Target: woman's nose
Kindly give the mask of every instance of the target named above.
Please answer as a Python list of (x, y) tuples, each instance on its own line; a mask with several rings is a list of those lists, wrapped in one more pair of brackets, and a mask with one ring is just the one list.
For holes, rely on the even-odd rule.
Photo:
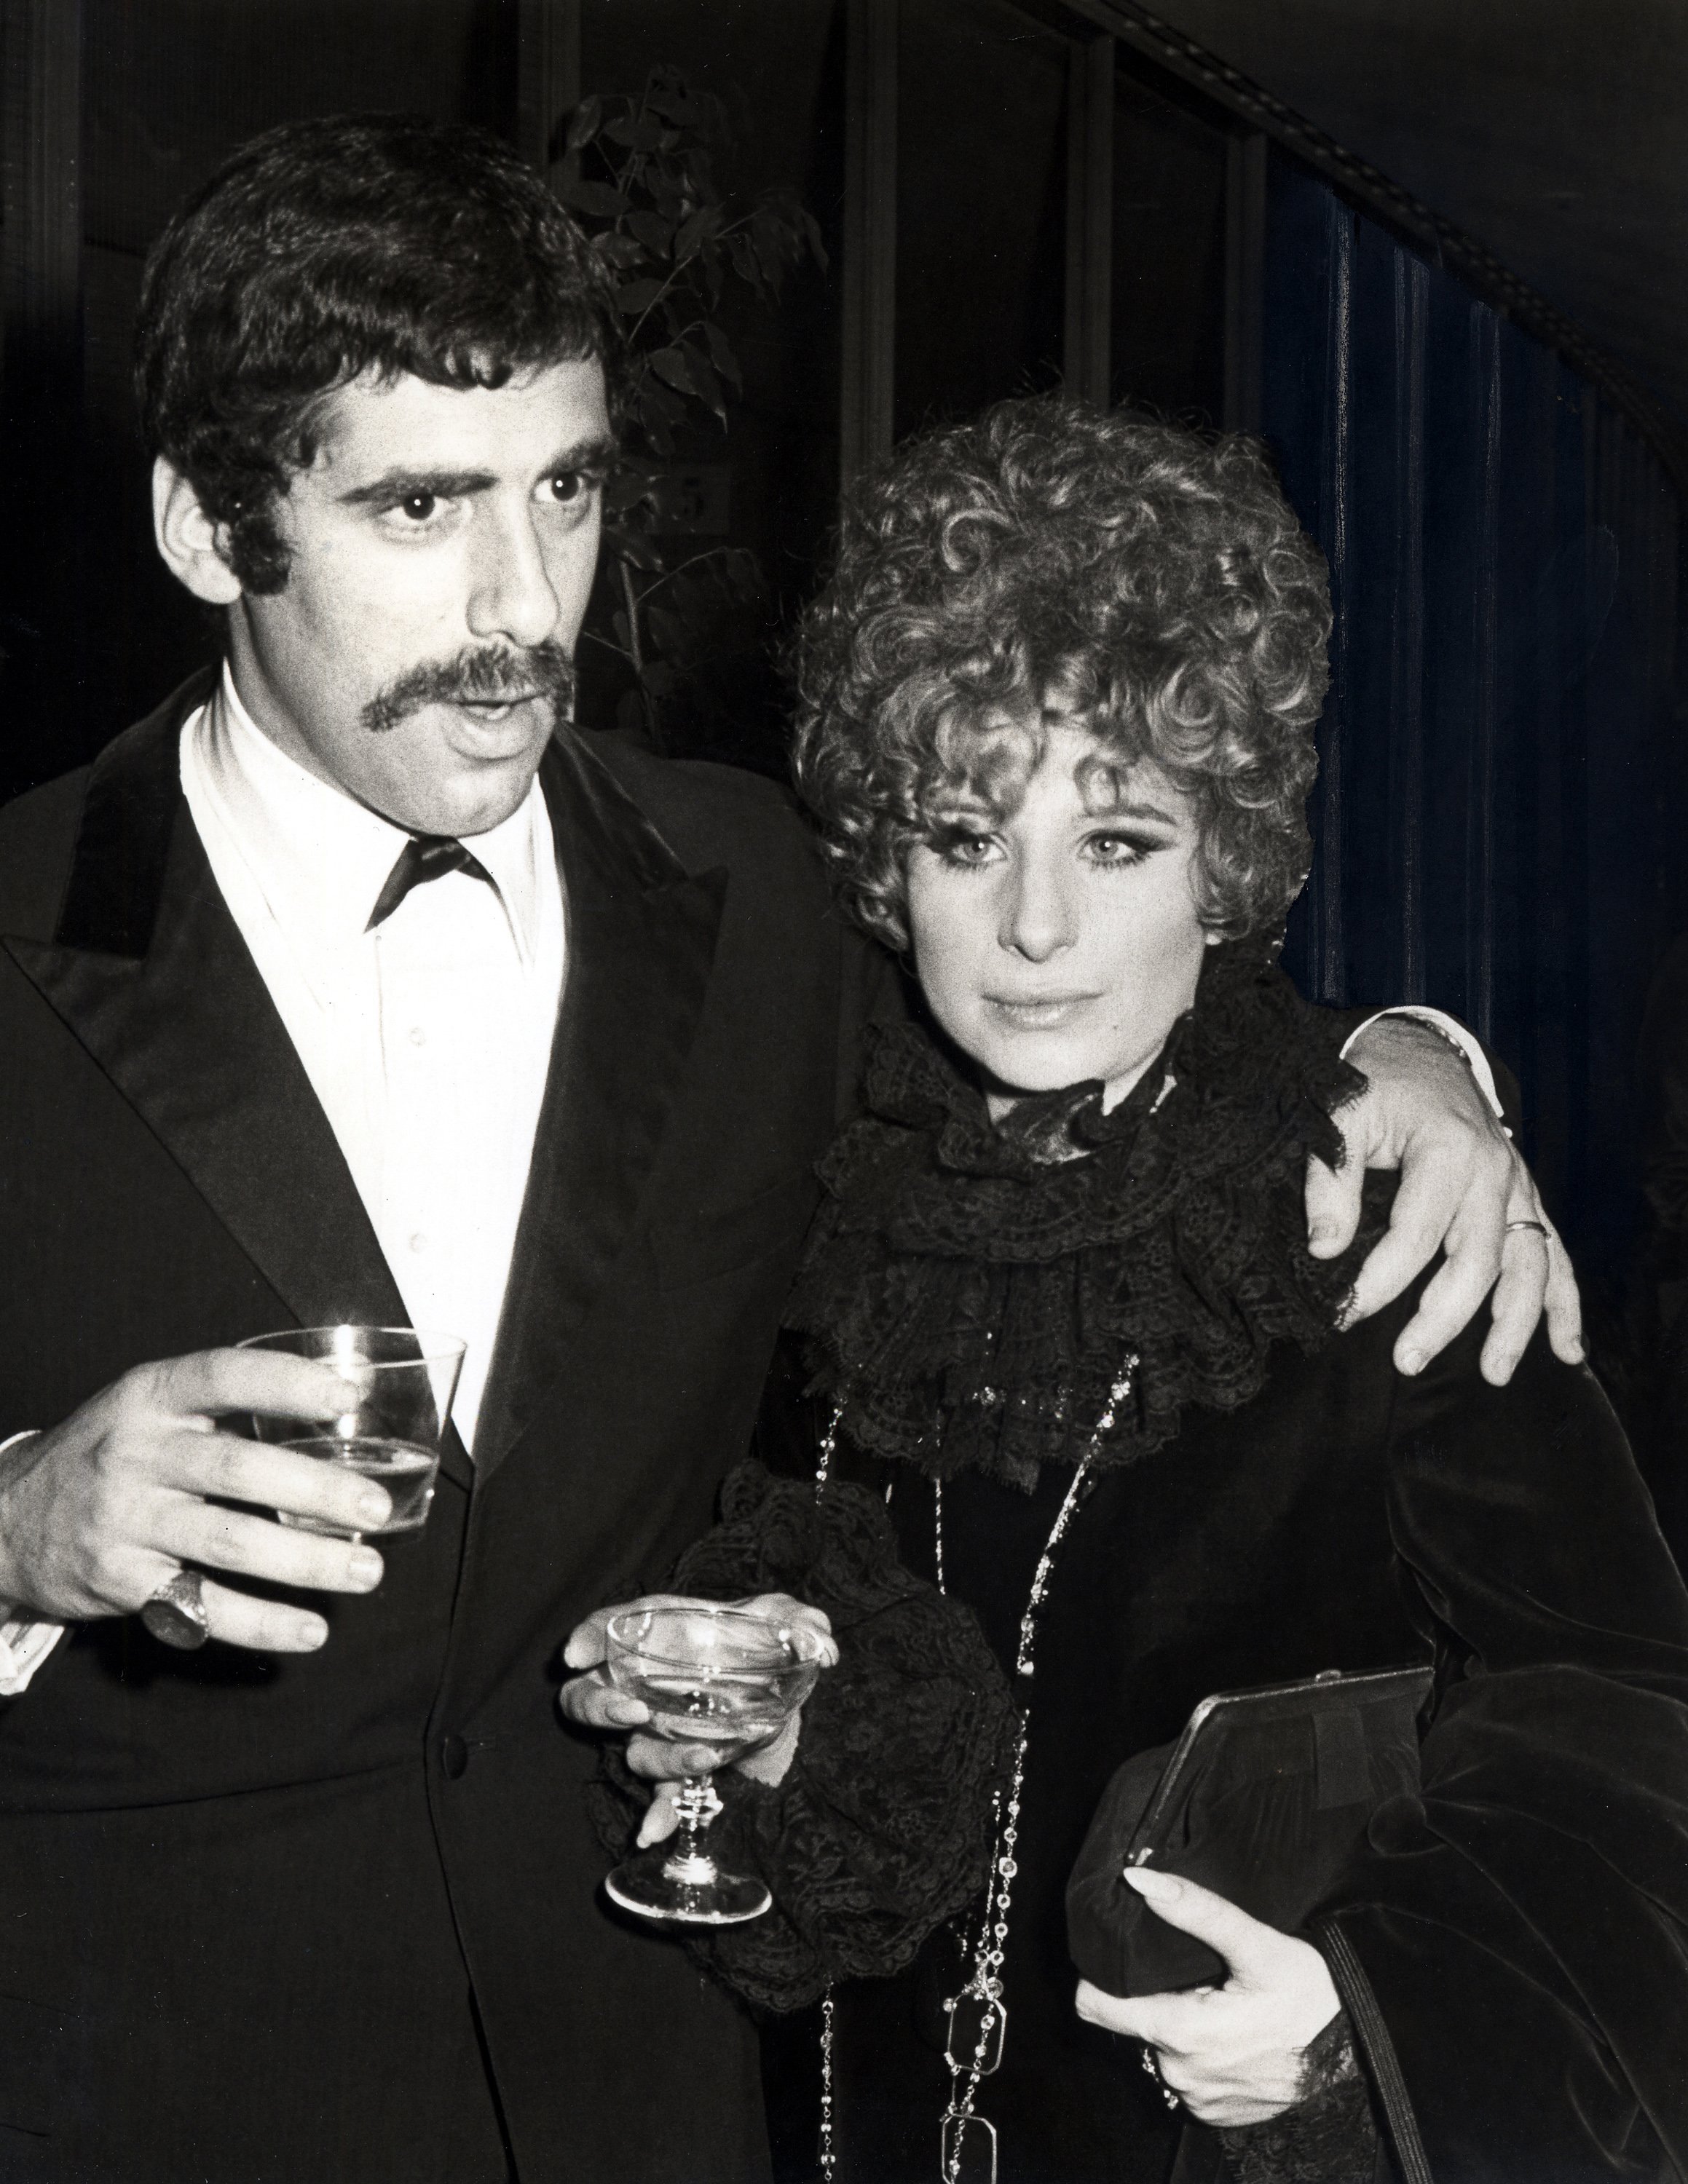
[(518, 517), (490, 521), (473, 569), (467, 618), (471, 633), (480, 638), (502, 638), (523, 649), (534, 647), (553, 635), (559, 615), (559, 602), (534, 524), (525, 511)]
[(1066, 890), (1058, 874), (1034, 861), (1015, 867), (1005, 889), (998, 931), (999, 945), (1031, 962), (1042, 962), (1071, 944), (1076, 937), (1076, 922)]

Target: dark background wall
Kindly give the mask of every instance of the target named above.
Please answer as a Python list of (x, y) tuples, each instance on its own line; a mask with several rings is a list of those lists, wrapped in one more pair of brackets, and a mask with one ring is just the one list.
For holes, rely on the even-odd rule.
[[(1299, 509), (1332, 560), (1339, 614), (1312, 883), (1291, 932), (1291, 960), (1311, 991), (1343, 1000), (1419, 994), (1461, 1010), (1522, 1072), (1531, 1152), (1588, 1268), (1620, 1264), (1635, 1226), (1632, 1057), (1648, 973), (1688, 911), (1683, 894), (1678, 494), (1688, 266), (1675, 127), (1688, 69), (1688, 20), (1671, 0), (1548, 0), (1529, 9), (1484, 0), (1164, 0), (1157, 32), (1134, 6), (1087, 0), (3, 0), (5, 347), (0, 401), (10, 521), (0, 545), (0, 795), (80, 762), (215, 648), (217, 637), (157, 564), (127, 384), (127, 349), (143, 255), (175, 199), (254, 129), (311, 112), (400, 107), (484, 123), (543, 159), (552, 126), (584, 90), (632, 91), (662, 62), (724, 98), (734, 124), (724, 179), (743, 193), (789, 181), (817, 214), (830, 265), (792, 276), (776, 310), (733, 298), (726, 318), (746, 375), (727, 438), (705, 426), (679, 452), (722, 475), (713, 538), (754, 550), (769, 578), (764, 604), (724, 624), (713, 658), (663, 726), (671, 744), (777, 772), (784, 757), (778, 642), (822, 568), (841, 477), (901, 433), (1009, 393), (1053, 387), (1266, 433)], [(1348, 143), (1344, 161), (1226, 70), (1228, 62)], [(587, 648), (584, 717), (613, 716), (616, 665)], [(1434, 216), (1464, 226), (1544, 293), (1534, 301)], [(1192, 58), (1178, 31), (1217, 49)]]

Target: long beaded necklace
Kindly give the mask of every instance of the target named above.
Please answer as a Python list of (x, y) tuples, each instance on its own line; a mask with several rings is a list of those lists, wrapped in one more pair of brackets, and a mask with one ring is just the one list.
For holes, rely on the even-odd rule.
[[(945, 2055), (952, 2081), (950, 2099), (940, 2122), (940, 2184), (959, 2184), (962, 2159), (970, 2158), (981, 2184), (997, 2184), (998, 2145), (995, 2126), (975, 2111), (980, 2082), (1001, 2064), (1007, 2020), (1003, 1973), (1028, 1743), (1038, 1622), (1061, 1543), (1094, 1482), (1096, 1458), (1133, 1385), (1139, 1359), (1127, 1353), (1088, 1441), (1036, 1567), (1018, 1635), (1014, 1672), (1025, 1693), (1007, 1794), (998, 1793), (995, 1839), (970, 1975), (963, 1987), (943, 2004), (951, 2025)], [(824, 2184), (835, 2184), (833, 1999), (830, 1986), (822, 1999), (820, 2171)], [(842, 1401), (835, 1407), (820, 1441), (816, 1479), (817, 1502), (824, 1493), (845, 1407)], [(942, 1480), (935, 1480), (935, 1557), (938, 1590), (944, 1591)]]

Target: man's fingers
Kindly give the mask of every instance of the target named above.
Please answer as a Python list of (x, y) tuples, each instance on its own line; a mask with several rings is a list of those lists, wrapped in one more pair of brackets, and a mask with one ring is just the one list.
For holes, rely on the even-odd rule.
[(354, 1409), (361, 1399), (358, 1388), (328, 1365), (277, 1351), (229, 1348), (198, 1352), (140, 1368), (126, 1378), (128, 1385), (150, 1397), (159, 1409), (180, 1417), (244, 1412), (309, 1420), (328, 1418)]
[(306, 1518), (349, 1532), (377, 1529), (391, 1514), (391, 1497), (383, 1486), (339, 1464), (271, 1445), (246, 1440), (228, 1434), (180, 1432), (170, 1437), (161, 1450), (156, 1474), (159, 1482), (194, 1495), (215, 1496)]
[[(1372, 1251), (1360, 1272), (1345, 1324), (1366, 1318), (1401, 1294), (1441, 1247), (1447, 1251), (1450, 1263), (1439, 1271), (1415, 1320), (1397, 1343), (1395, 1358), (1403, 1371), (1419, 1369), (1405, 1362), (1407, 1351), (1419, 1351), (1419, 1366), (1441, 1349), (1471, 1317), (1493, 1284), (1499, 1269), (1506, 1197), (1498, 1189), (1478, 1187), (1478, 1177), (1488, 1173), (1481, 1150), (1473, 1142), (1468, 1161), (1416, 1159), (1404, 1167), (1386, 1234)], [(1440, 1301), (1427, 1316), (1425, 1307), (1439, 1284)], [(1461, 1307), (1456, 1316), (1448, 1316), (1450, 1302)]]
[(1234, 1980), (1248, 1986), (1264, 1982), (1283, 1966), (1287, 1937), (1277, 1930), (1253, 1918), (1234, 1903), (1195, 1883), (1149, 1867), (1126, 1868), (1123, 1877), (1160, 1919), (1206, 1943), (1224, 1958)]
[(1433, 1257), (1440, 1245), (1456, 1201), (1450, 1202), (1427, 1177), (1414, 1193), (1405, 1180), (1398, 1190), (1387, 1231), (1367, 1255), (1359, 1272), (1341, 1324), (1349, 1327), (1373, 1315), (1400, 1295)]
[(321, 1616), (284, 1603), (263, 1601), (207, 1580), (202, 1595), (210, 1638), (253, 1650), (276, 1652), (308, 1652), (319, 1649), (328, 1637), (328, 1624)]
[(1548, 1284), (1550, 1255), (1547, 1236), (1535, 1228), (1512, 1228), (1503, 1236), (1501, 1272), (1491, 1301), (1491, 1324), (1483, 1346), (1480, 1366), (1484, 1379), (1499, 1387), (1509, 1381), (1540, 1317)]
[(188, 1496), (168, 1496), (155, 1545), (178, 1559), (294, 1588), (361, 1594), (373, 1591), (384, 1574), (382, 1556), (373, 1546), (284, 1527), (271, 1519), (216, 1507)]
[(1549, 1223), (1549, 1270), (1545, 1301), (1545, 1313), (1550, 1344), (1556, 1356), (1567, 1364), (1580, 1364), (1585, 1357), (1579, 1291), (1570, 1258), (1560, 1238)]
[(1305, 1184), (1305, 1199), (1310, 1249), (1315, 1257), (1334, 1257), (1348, 1248), (1356, 1232), (1361, 1214), (1365, 1163), (1350, 1150), (1349, 1158), (1335, 1171), (1316, 1155), (1309, 1156)]

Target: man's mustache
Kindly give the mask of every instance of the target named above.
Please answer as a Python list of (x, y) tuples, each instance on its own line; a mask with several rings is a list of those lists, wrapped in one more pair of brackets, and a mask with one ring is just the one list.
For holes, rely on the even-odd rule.
[(528, 649), (467, 647), (449, 660), (418, 665), (383, 688), (361, 709), (361, 723), (373, 734), (387, 733), (411, 715), (433, 704), (461, 702), (511, 703), (538, 695), (551, 700), (554, 723), (571, 713), (577, 686), (573, 660), (559, 644), (548, 640)]

